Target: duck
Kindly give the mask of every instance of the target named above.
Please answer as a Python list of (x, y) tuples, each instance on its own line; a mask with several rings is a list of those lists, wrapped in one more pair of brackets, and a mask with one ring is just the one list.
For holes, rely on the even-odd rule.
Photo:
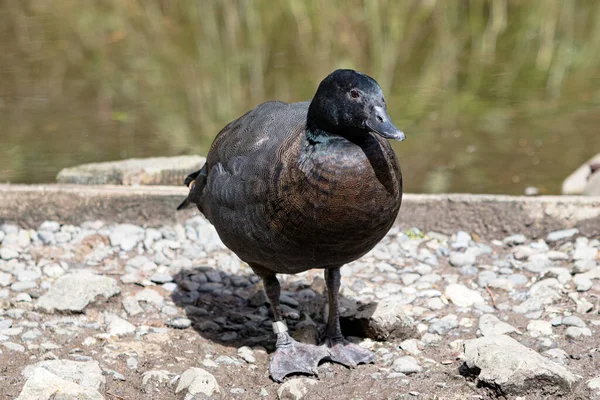
[[(263, 103), (226, 125), (214, 139), (203, 167), (186, 178), (184, 182), (190, 193), (177, 209), (196, 207), (214, 226), (222, 242), (260, 277), (273, 314), (272, 327), (277, 342), (269, 367), (270, 376), (278, 383), (291, 374), (317, 375), (317, 366), (322, 360), (338, 363), (351, 368), (376, 361), (373, 353), (344, 339), (340, 328), (339, 297), (342, 267), (366, 254), (387, 234), (397, 218), (402, 203), (402, 176), (398, 159), (388, 140), (404, 141), (406, 135), (391, 122), (381, 87), (368, 75), (349, 69), (337, 69), (323, 79), (311, 101), (292, 103), (270, 101)], [(277, 274), (294, 274), (313, 269), (323, 269), (326, 285), (329, 310), (323, 343), (319, 345), (300, 343), (291, 337), (283, 317), (279, 300), (281, 289)]]

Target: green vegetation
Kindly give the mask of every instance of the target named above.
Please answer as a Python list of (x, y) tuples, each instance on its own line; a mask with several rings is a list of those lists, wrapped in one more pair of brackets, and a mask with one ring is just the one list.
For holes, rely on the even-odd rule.
[(213, 137), (226, 123), (264, 100), (300, 101), (310, 99), (319, 81), (336, 67), (356, 68), (376, 78), (383, 88), (395, 123), (407, 133), (408, 139), (396, 148), (404, 168), (406, 188), (410, 191), (522, 192), (525, 185), (539, 186), (543, 192), (557, 193), (563, 177), (600, 149), (600, 112), (600, 2), (581, 0), (417, 0), (409, 1), (381, 0), (318, 1), (292, 0), (97, 0), (0, 0), (0, 181), (27, 182), (51, 182), (60, 168), (78, 163), (142, 156), (205, 153)]

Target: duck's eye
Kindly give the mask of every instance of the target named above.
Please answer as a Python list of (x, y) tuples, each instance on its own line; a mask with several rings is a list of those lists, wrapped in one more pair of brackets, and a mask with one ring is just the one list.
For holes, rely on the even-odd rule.
[(356, 99), (360, 97), (360, 93), (356, 89), (352, 89), (351, 91), (350, 89), (350, 93), (349, 91), (351, 97)]

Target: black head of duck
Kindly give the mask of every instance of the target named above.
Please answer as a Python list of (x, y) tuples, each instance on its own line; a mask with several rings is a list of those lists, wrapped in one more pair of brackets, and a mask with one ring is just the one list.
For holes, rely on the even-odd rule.
[(373, 132), (385, 138), (401, 141), (405, 140), (405, 134), (394, 126), (387, 112), (387, 108), (382, 89), (374, 79), (362, 73), (348, 69), (338, 69), (325, 78), (320, 84), (314, 97), (310, 104), (307, 117), (307, 129), (314, 134), (327, 133), (352, 138), (359, 138)]

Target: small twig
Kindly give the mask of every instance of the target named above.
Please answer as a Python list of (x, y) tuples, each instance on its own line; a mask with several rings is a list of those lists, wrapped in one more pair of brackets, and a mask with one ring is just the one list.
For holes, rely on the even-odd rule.
[(492, 301), (494, 308), (497, 308), (497, 305), (494, 297), (492, 293), (487, 284), (486, 283), (485, 288), (489, 295)]
[(114, 397), (120, 400), (125, 400), (127, 399), (123, 397), (112, 393), (110, 392), (106, 392), (106, 394)]

